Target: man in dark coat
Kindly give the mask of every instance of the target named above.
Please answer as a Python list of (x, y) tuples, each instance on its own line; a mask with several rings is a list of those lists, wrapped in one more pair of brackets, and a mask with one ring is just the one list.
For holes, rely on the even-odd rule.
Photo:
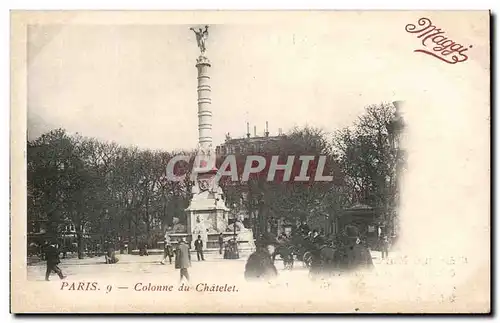
[(310, 231), (310, 227), (308, 226), (306, 221), (303, 221), (301, 225), (299, 227), (299, 232), (303, 235), (307, 235)]
[(148, 247), (146, 243), (141, 243), (139, 250), (139, 255), (142, 256), (149, 256)]
[(183, 277), (185, 277), (188, 282), (190, 278), (189, 276), (188, 269), (191, 265), (191, 258), (188, 245), (187, 244), (185, 238), (182, 238), (178, 245), (176, 250), (175, 267), (176, 269), (180, 269), (180, 281), (182, 282)]
[(370, 251), (360, 243), (359, 234), (357, 227), (350, 225), (345, 228), (345, 244), (337, 250), (334, 255), (334, 262), (336, 270), (344, 271), (348, 271), (372, 269), (374, 267)]
[(203, 253), (203, 242), (201, 239), (201, 235), (198, 235), (197, 240), (196, 239), (194, 245), (197, 255), (197, 257), (198, 261), (203, 260), (201, 261), (205, 261)]
[(273, 244), (269, 241), (264, 241), (259, 244), (257, 251), (251, 254), (247, 261), (245, 268), (245, 279), (250, 280), (270, 280), (277, 276), (277, 270), (272, 260), (272, 255), (274, 254), (275, 248)]
[(318, 230), (314, 229), (313, 232), (312, 239), (312, 243), (318, 248), (322, 247), (323, 246), (325, 242), (323, 236), (318, 233)]
[(45, 278), (46, 281), (49, 281), (49, 278), (52, 271), (53, 271), (58, 274), (58, 275), (60, 279), (64, 279), (65, 277), (62, 272), (58, 265), (60, 262), (59, 255), (59, 251), (55, 244), (55, 243), (51, 244), (48, 244), (45, 249), (46, 260), (47, 262), (47, 268)]
[(389, 240), (390, 239), (386, 236), (384, 236), (381, 242), (382, 255), (382, 259), (387, 258), (388, 258)]
[(319, 274), (321, 270), (321, 248), (324, 246), (325, 242), (323, 238), (319, 233), (317, 229), (314, 229), (312, 234), (311, 241), (311, 249), (312, 257), (311, 268), (311, 272), (314, 276), (314, 274)]

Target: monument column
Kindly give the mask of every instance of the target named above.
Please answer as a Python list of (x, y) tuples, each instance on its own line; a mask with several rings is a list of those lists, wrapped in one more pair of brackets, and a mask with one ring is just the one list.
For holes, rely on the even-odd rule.
[[(204, 29), (198, 28), (189, 28), (195, 33), (198, 46), (200, 50), (200, 54), (196, 61), (197, 75), (197, 90), (198, 96), (197, 100), (198, 114), (198, 150), (192, 176), (193, 183), (192, 190), (193, 195), (187, 210), (187, 235), (195, 240), (199, 234), (207, 249), (218, 247), (218, 238), (220, 233), (225, 233), (228, 227), (228, 214), (230, 210), (225, 204), (222, 188), (218, 185), (215, 150), (212, 144), (212, 121), (210, 73), (211, 64), (205, 54), (206, 50), (206, 41), (208, 37), (208, 25)], [(238, 243), (246, 245), (250, 251), (254, 249), (253, 232), (241, 226), (238, 236)]]
[(222, 195), (222, 191), (215, 179), (217, 171), (215, 162), (216, 158), (215, 150), (213, 146), (212, 131), (211, 87), (210, 82), (210, 73), (211, 63), (205, 54), (206, 50), (206, 41), (208, 38), (208, 26), (205, 26), (205, 30), (190, 28), (195, 33), (200, 53), (196, 60), (197, 76), (198, 142), (198, 149), (192, 176), (194, 182), (192, 189), (193, 196), (189, 206), (186, 210), (188, 214), (188, 233), (193, 236), (193, 241), (199, 234), (204, 242), (208, 241), (207, 234), (215, 234), (226, 229), (227, 225), (227, 214), (229, 210), (225, 205)]
[(209, 71), (211, 65), (208, 59), (204, 55), (200, 55), (197, 60), (197, 64), (196, 65), (198, 73), (198, 84), (197, 88), (198, 96), (198, 120), (199, 142), (199, 148), (203, 151), (207, 152), (212, 150), (212, 122), (211, 99), (211, 91)]

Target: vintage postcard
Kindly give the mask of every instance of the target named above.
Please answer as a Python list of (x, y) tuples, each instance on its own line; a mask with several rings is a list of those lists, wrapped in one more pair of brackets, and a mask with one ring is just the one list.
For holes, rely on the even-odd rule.
[(114, 11), (12, 11), (11, 20), (11, 312), (24, 313), (490, 313), (490, 261), (490, 13), (486, 11)]

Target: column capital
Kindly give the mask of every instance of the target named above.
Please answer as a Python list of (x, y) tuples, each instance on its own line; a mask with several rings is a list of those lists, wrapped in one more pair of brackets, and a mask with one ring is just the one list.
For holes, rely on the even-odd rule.
[(202, 55), (201, 55), (197, 58), (196, 62), (197, 61), (196, 67), (197, 66), (202, 65), (206, 65), (211, 66), (210, 60), (206, 57)]

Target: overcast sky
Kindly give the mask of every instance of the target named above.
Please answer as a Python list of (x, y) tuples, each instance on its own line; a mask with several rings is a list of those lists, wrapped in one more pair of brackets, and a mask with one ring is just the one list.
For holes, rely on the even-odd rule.
[[(267, 120), (271, 134), (277, 134), (279, 127), (286, 131), (295, 126), (309, 125), (323, 128), (329, 132), (352, 123), (367, 104), (403, 99), (408, 88), (437, 72), (432, 70), (423, 75), (410, 75), (406, 70), (414, 57), (415, 39), (404, 31), (404, 25), (416, 19), (390, 13), (393, 23), (386, 23), (388, 15), (348, 13), (341, 15), (317, 15), (314, 20), (298, 21), (210, 25), (207, 55), (211, 61), (213, 128), (214, 146), (223, 142), (225, 133), (229, 132), (234, 137), (245, 136), (247, 120), (262, 135)], [(70, 24), (66, 25), (31, 25), (28, 32), (28, 128), (30, 140), (53, 128), (62, 127), (73, 133), (145, 148), (161, 149), (194, 148), (197, 142), (196, 59), (199, 52), (190, 25), (87, 25)]]

